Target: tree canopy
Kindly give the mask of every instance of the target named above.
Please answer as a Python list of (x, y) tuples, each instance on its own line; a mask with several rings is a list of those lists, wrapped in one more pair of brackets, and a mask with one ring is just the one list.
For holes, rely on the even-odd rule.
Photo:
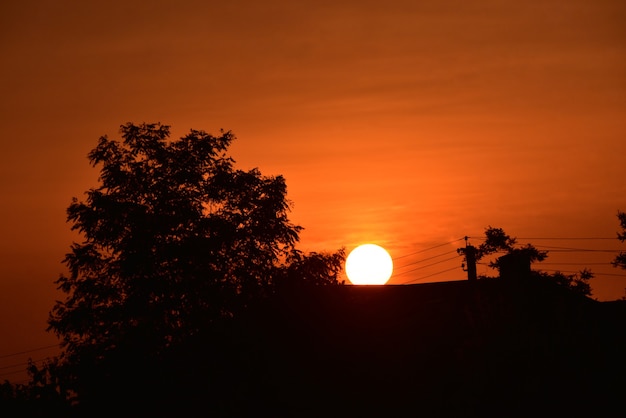
[(178, 140), (170, 140), (170, 127), (159, 123), (139, 125), (128, 123), (121, 127), (121, 142), (103, 136), (88, 156), (92, 165), (100, 168), (99, 186), (88, 190), (84, 201), (74, 198), (67, 211), (73, 230), (78, 230), (85, 240), (73, 244), (64, 260), (70, 275), (61, 275), (56, 284), (66, 295), (65, 300), (57, 302), (50, 313), (49, 328), (61, 338), (63, 350), (59, 367), (66, 389), (77, 393), (82, 402), (102, 386), (85, 383), (109, 373), (121, 356), (132, 357), (134, 364), (160, 359), (170, 349), (203, 332), (217, 321), (231, 318), (252, 300), (268, 295), (287, 282), (311, 284), (337, 284), (345, 252), (304, 254), (295, 248), (301, 227), (290, 222), (285, 179), (281, 176), (263, 176), (257, 168), (246, 171), (237, 169), (227, 151), (235, 135), (222, 131), (217, 137), (195, 129)]
[[(544, 261), (548, 256), (548, 251), (539, 250), (533, 245), (529, 243), (519, 247), (516, 238), (510, 236), (501, 228), (489, 226), (485, 230), (485, 239), (474, 251), (476, 261), (483, 259), (487, 256), (495, 254), (501, 254), (522, 256), (531, 263)], [(588, 269), (584, 269), (578, 273), (570, 274), (565, 274), (559, 271), (551, 273), (539, 271), (533, 271), (533, 275), (553, 282), (569, 289), (576, 293), (587, 296), (591, 296), (591, 287), (588, 281), (594, 277), (593, 273)], [(500, 270), (503, 266), (502, 261), (503, 257), (498, 257), (488, 262), (489, 267)], [(467, 247), (458, 249), (459, 254), (467, 256)]]
[[(485, 229), (485, 239), (475, 250), (475, 257), (476, 261), (483, 259), (487, 256), (498, 253), (515, 254), (523, 254), (528, 258), (531, 263), (538, 261), (543, 261), (547, 256), (548, 252), (539, 250), (531, 244), (527, 244), (523, 246), (517, 246), (517, 239), (506, 234), (503, 229), (490, 226)], [(500, 259), (498, 258), (489, 262), (489, 267), (499, 269), (500, 267)], [(456, 251), (462, 255), (466, 255), (467, 248), (460, 248)]]

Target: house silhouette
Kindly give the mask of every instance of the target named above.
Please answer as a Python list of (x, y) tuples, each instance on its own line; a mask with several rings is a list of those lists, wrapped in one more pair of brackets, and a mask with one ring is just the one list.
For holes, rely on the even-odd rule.
[(623, 411), (626, 389), (626, 331), (626, 301), (598, 302), (531, 273), (524, 259), (504, 259), (501, 278), (404, 285), (364, 286), (306, 286), (285, 288), (249, 306), (245, 313), (176, 348), (162, 370), (151, 371), (156, 380), (136, 387), (131, 380), (129, 401), (122, 406), (109, 396), (96, 409), (103, 417), (121, 409), (136, 416), (237, 417), (479, 417), (574, 416), (615, 416)]

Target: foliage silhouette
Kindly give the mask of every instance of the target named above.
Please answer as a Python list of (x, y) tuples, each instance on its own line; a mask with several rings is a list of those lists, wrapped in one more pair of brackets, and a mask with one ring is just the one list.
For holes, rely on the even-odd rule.
[[(501, 228), (496, 228), (489, 225), (485, 230), (485, 240), (481, 245), (477, 247), (475, 252), (476, 262), (487, 256), (497, 253), (516, 254), (522, 254), (529, 258), (529, 262), (543, 261), (547, 256), (547, 251), (540, 251), (531, 244), (527, 244), (521, 247), (516, 247), (517, 242), (516, 238), (511, 237)], [(489, 267), (498, 269), (501, 268), (499, 258), (489, 262)], [(460, 248), (456, 251), (461, 255), (465, 255), (466, 248)]]
[(53, 359), (45, 361), (39, 368), (29, 359), (27, 371), (31, 378), (26, 384), (20, 383), (13, 384), (7, 381), (0, 385), (0, 415), (7, 416), (39, 417), (60, 416), (70, 416), (72, 411), (67, 400), (68, 395), (64, 389), (57, 367), (57, 362)]
[(594, 276), (590, 270), (586, 268), (577, 273), (569, 274), (565, 274), (559, 271), (552, 273), (540, 272), (533, 272), (536, 276), (550, 280), (561, 286), (563, 286), (569, 289), (573, 292), (585, 296), (592, 296), (592, 291), (589, 282)]
[(217, 323), (234, 317), (253, 301), (273, 293), (279, 285), (296, 281), (316, 285), (337, 284), (345, 252), (304, 254), (295, 248), (301, 228), (288, 220), (290, 203), (286, 198), (286, 184), (283, 176), (263, 176), (257, 168), (247, 171), (237, 170), (227, 151), (235, 135), (222, 131), (217, 137), (195, 129), (177, 141), (170, 140), (170, 127), (160, 124), (129, 124), (121, 125), (121, 142), (103, 136), (89, 155), (90, 164), (100, 167), (100, 185), (87, 191), (85, 202), (74, 198), (67, 211), (73, 230), (78, 230), (84, 238), (83, 242), (73, 244), (64, 261), (70, 272), (56, 280), (60, 290), (67, 294), (66, 299), (56, 303), (49, 316), (49, 329), (62, 338), (62, 356), (42, 370), (33, 369), (33, 376), (54, 372), (65, 393), (72, 394), (74, 402), (98, 408), (115, 399), (120, 403), (127, 396), (139, 397), (136, 385), (141, 381), (147, 397), (166, 396), (161, 386), (165, 378), (173, 380), (172, 353), (199, 335), (208, 340)]
[[(622, 231), (617, 233), (618, 239), (622, 242), (626, 241), (626, 213), (624, 212), (618, 211), (618, 218)], [(621, 267), (622, 269), (626, 269), (626, 251), (621, 251), (615, 258), (612, 263), (616, 267)]]
[(281, 270), (277, 277), (276, 283), (278, 287), (311, 286), (344, 284), (344, 281), (339, 282), (339, 275), (342, 270), (345, 257), (345, 251), (343, 248), (334, 253), (320, 252), (313, 252), (305, 254), (298, 250), (291, 251), (287, 258), (287, 263)]
[[(531, 263), (544, 261), (548, 256), (548, 251), (543, 251), (530, 244), (518, 247), (516, 238), (510, 236), (501, 228), (496, 228), (489, 225), (485, 231), (485, 240), (475, 251), (477, 261), (487, 256), (498, 253), (510, 254), (521, 256), (526, 259)], [(549, 280), (561, 286), (563, 286), (578, 294), (586, 296), (591, 296), (591, 287), (588, 281), (594, 277), (593, 273), (588, 269), (584, 269), (578, 273), (572, 274), (565, 274), (558, 271), (551, 274), (544, 272), (536, 271), (532, 272), (534, 276)], [(502, 267), (502, 256), (489, 262), (489, 267), (500, 270)], [(460, 248), (456, 251), (461, 255), (465, 255), (466, 248)]]

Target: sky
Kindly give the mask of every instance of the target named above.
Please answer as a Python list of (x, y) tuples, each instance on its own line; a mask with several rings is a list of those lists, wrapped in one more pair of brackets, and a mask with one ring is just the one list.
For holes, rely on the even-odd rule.
[[(97, 184), (98, 173), (85, 158), (102, 134), (116, 139), (123, 123), (160, 122), (171, 126), (174, 139), (194, 128), (217, 134), (222, 129), (233, 131), (237, 137), (230, 150), (240, 169), (259, 168), (263, 174), (285, 176), (292, 205), (291, 220), (304, 227), (299, 248), (306, 251), (332, 251), (368, 242), (385, 246), (393, 256), (396, 269), (391, 284), (463, 279), (465, 275), (454, 250), (468, 242), (478, 244), (487, 226), (501, 227), (511, 235), (552, 250), (546, 268), (575, 271), (588, 267), (598, 275), (592, 280), (593, 298), (612, 301), (625, 295), (626, 272), (609, 266), (610, 260), (626, 246), (616, 239), (618, 210), (626, 211), (626, 2), (617, 0), (467, 1), (272, 0), (194, 1), (26, 1), (0, 3), (0, 141), (0, 356), (56, 343), (56, 337), (45, 332), (48, 311), (62, 295), (55, 290), (54, 280), (65, 271), (61, 261), (78, 235), (71, 231), (64, 212), (73, 199)], [(596, 240), (557, 240), (553, 238), (605, 238)], [(493, 273), (481, 264), (478, 274)], [(18, 362), (21, 358), (12, 356), (0, 360)]]

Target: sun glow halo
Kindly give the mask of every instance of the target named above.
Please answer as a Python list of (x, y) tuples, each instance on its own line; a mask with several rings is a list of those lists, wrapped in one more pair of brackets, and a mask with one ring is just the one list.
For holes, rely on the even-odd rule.
[(346, 260), (346, 273), (351, 283), (358, 285), (381, 285), (386, 283), (389, 279), (393, 271), (393, 264), (392, 259), (388, 252), (383, 248), (374, 244), (364, 244), (357, 247), (351, 251)]

